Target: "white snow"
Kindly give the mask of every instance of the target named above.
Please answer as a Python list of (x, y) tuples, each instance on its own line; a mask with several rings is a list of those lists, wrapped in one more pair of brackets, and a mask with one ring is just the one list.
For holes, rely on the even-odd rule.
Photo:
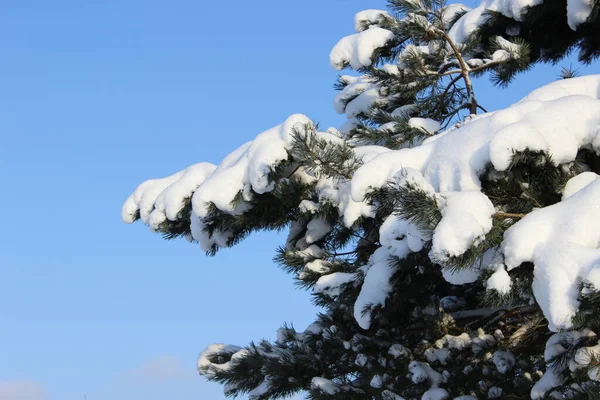
[[(470, 35), (476, 31), (481, 26), (486, 23), (488, 18), (485, 14), (488, 10), (498, 12), (507, 17), (520, 22), (523, 18), (527, 7), (532, 7), (543, 3), (543, 0), (484, 0), (476, 7), (470, 10), (457, 21), (452, 27), (449, 32), (449, 36), (457, 43), (461, 44), (466, 42)], [(565, 12), (567, 15), (568, 25), (572, 30), (576, 30), (579, 25), (587, 20), (592, 10), (592, 0), (568, 0)], [(455, 9), (448, 9), (448, 17), (444, 16), (445, 21), (451, 20), (450, 15), (456, 15)], [(458, 7), (458, 4), (453, 6)]]
[(600, 287), (600, 251), (598, 247), (600, 240), (600, 227), (597, 223), (600, 219), (600, 179), (594, 181), (561, 202), (551, 206), (533, 211), (520, 221), (506, 231), (504, 236), (503, 249), (506, 264), (509, 269), (515, 268), (525, 261), (533, 262), (535, 266), (533, 288), (535, 297), (549, 322), (549, 329), (555, 331), (559, 329), (568, 329), (571, 325), (571, 319), (578, 309), (578, 285), (581, 279), (585, 279)]
[(182, 208), (184, 200), (191, 197), (193, 193), (216, 168), (212, 163), (198, 163), (166, 178), (149, 180), (142, 183), (126, 201), (122, 209), (122, 219), (126, 222), (130, 223), (134, 222), (134, 218), (138, 213), (142, 221), (155, 229), (166, 219), (173, 221), (177, 220), (178, 215)]
[(575, 193), (582, 189), (589, 184), (596, 180), (600, 176), (592, 172), (584, 172), (570, 179), (565, 186), (563, 190), (562, 196), (562, 200), (564, 200), (571, 196)]
[(570, 79), (558, 80), (537, 89), (531, 92), (523, 99), (519, 102), (536, 101), (548, 101), (557, 99), (563, 97), (578, 95), (589, 97), (596, 99), (600, 99), (600, 80), (599, 75), (589, 75)]
[(355, 364), (360, 367), (361, 367), (365, 366), (368, 362), (368, 357), (364, 354), (358, 354), (355, 360)]
[(358, 70), (364, 67), (372, 66), (373, 60), (373, 54), (377, 49), (381, 48), (394, 38), (394, 34), (390, 31), (376, 26), (372, 26), (366, 30), (343, 38), (335, 45), (330, 54), (330, 62), (333, 68), (340, 70), (349, 64), (353, 69)]
[[(245, 350), (237, 346), (222, 344), (212, 344), (202, 351), (197, 362), (197, 367), (200, 374), (212, 377), (218, 372), (227, 370), (235, 360), (247, 354)], [(232, 354), (230, 361), (220, 364), (214, 363), (209, 360), (210, 357), (220, 354)]]
[(480, 272), (478, 268), (469, 267), (465, 267), (460, 269), (446, 268), (442, 268), (442, 273), (445, 280), (450, 283), (454, 285), (463, 285), (475, 282), (480, 277)]
[(504, 266), (499, 266), (496, 270), (488, 279), (486, 283), (486, 288), (489, 290), (495, 290), (504, 295), (509, 293), (511, 288), (511, 279)]
[(449, 398), (449, 394), (448, 393), (445, 389), (441, 388), (433, 388), (426, 391), (421, 398), (421, 400), (445, 400)]
[(322, 377), (314, 377), (311, 382), (311, 389), (317, 389), (321, 391), (330, 395), (335, 394), (339, 392), (339, 388), (332, 381)]
[(403, 357), (407, 357), (410, 353), (403, 345), (399, 344), (394, 344), (389, 348), (388, 353), (394, 357), (395, 358)]
[[(357, 202), (352, 199), (350, 195), (350, 182), (348, 181), (323, 177), (318, 180), (315, 188), (318, 195), (320, 203), (329, 203), (337, 207), (342, 216), (345, 227), (351, 227), (360, 216), (373, 217), (373, 212), (372, 207), (364, 202)], [(369, 161), (380, 154), (390, 151), (391, 150), (381, 146), (360, 146), (353, 149), (356, 158), (365, 162)]]
[(281, 125), (268, 130), (260, 134), (252, 141), (242, 146), (228, 156), (195, 192), (192, 201), (194, 211), (201, 217), (205, 217), (207, 213), (206, 203), (213, 203), (219, 209), (230, 214), (237, 214), (246, 209), (237, 210), (231, 203), (239, 192), (249, 185), (255, 192), (261, 194), (274, 190), (274, 182), (269, 182), (268, 175), (274, 166), (288, 158), (286, 150), (291, 146), (293, 129), (303, 130), (306, 124), (310, 124), (310, 120), (305, 116), (297, 114), (290, 117)]
[(325, 256), (326, 252), (318, 246), (316, 245), (311, 245), (301, 250), (296, 253), (304, 258), (304, 260), (309, 260), (315, 258), (321, 258)]
[(306, 334), (313, 334), (317, 335), (321, 333), (323, 330), (322, 326), (317, 322), (314, 322), (307, 327), (303, 333)]
[(553, 388), (561, 385), (565, 380), (558, 374), (550, 368), (547, 369), (540, 380), (536, 382), (532, 389), (530, 393), (531, 399), (534, 400), (542, 399), (547, 391), (551, 390)]
[(319, 211), (320, 206), (319, 204), (312, 201), (306, 200), (302, 200), (304, 201), (301, 201), (298, 207), (301, 212), (306, 213), (314, 214)]
[(322, 276), (318, 279), (313, 289), (314, 292), (318, 293), (322, 293), (327, 295), (331, 297), (339, 296), (342, 290), (342, 286), (348, 284), (354, 280), (355, 275), (351, 273), (336, 272), (334, 273)]
[(393, 176), (393, 180), (400, 186), (405, 186), (410, 185), (419, 189), (430, 195), (434, 199), (435, 191), (433, 187), (424, 177), (419, 170), (412, 168), (408, 167), (404, 167)]
[(504, 51), (510, 55), (512, 55), (518, 53), (521, 48), (521, 45), (511, 42), (501, 36), (497, 36), (492, 40), (494, 40), (498, 47), (503, 51)]
[(462, 13), (467, 12), (471, 10), (471, 8), (463, 4), (457, 3), (449, 4), (442, 8), (442, 18), (444, 22), (447, 28), (449, 24), (455, 18), (458, 13)]
[(491, 60), (494, 62), (501, 62), (506, 61), (510, 59), (510, 53), (505, 50), (500, 49), (495, 51), (492, 55)]
[(330, 269), (328, 265), (322, 260), (317, 259), (317, 260), (312, 261), (305, 264), (304, 269), (305, 272), (311, 272), (321, 274), (328, 272)]
[(433, 363), (439, 361), (443, 365), (445, 365), (450, 357), (450, 350), (447, 348), (438, 349), (430, 348), (425, 350), (424, 354), (428, 362)]
[(533, 387), (531, 391), (531, 399), (534, 400), (542, 399), (548, 391), (564, 383), (564, 377), (553, 366), (554, 362), (549, 362), (555, 357), (563, 353), (567, 350), (563, 347), (561, 343), (564, 342), (572, 343), (583, 337), (595, 336), (594, 332), (587, 330), (581, 331), (573, 331), (555, 334), (547, 340), (544, 357), (547, 363), (547, 368), (542, 377)]
[(431, 368), (428, 363), (421, 362), (417, 361), (411, 361), (408, 367), (411, 381), (416, 384), (428, 381), (429, 384), (434, 388), (439, 386), (444, 380), (443, 375)]
[[(349, 227), (361, 216), (373, 216), (373, 209), (363, 201), (367, 193), (393, 180), (401, 184), (409, 182), (419, 187), (438, 201), (443, 218), (433, 232), (430, 259), (440, 262), (462, 254), (485, 238), (492, 226), (493, 204), (480, 191), (479, 176), (490, 163), (498, 172), (507, 169), (514, 152), (527, 149), (547, 151), (555, 164), (574, 161), (579, 149), (585, 148), (600, 152), (600, 74), (554, 82), (533, 92), (521, 101), (503, 110), (476, 116), (460, 126), (427, 139), (418, 147), (393, 151), (377, 146), (355, 147), (355, 154), (365, 162), (348, 182), (305, 176), (315, 180), (319, 203), (329, 202), (339, 209), (345, 225)], [(600, 213), (600, 181), (593, 172), (585, 172), (570, 180), (564, 188), (562, 201), (552, 206), (536, 210), (515, 223), (505, 234), (501, 249), (506, 267), (495, 265), (486, 287), (505, 293), (509, 292), (511, 283), (507, 272), (525, 262), (534, 263), (533, 293), (549, 322), (550, 330), (568, 329), (578, 306), (578, 284), (585, 279), (600, 287)], [(123, 220), (130, 223), (139, 214), (142, 221), (155, 230), (165, 220), (178, 220), (185, 201), (191, 197), (192, 208), (191, 225), (192, 235), (206, 251), (214, 244), (225, 246), (230, 236), (229, 232), (217, 232), (211, 237), (203, 230), (209, 202), (222, 211), (235, 215), (248, 210), (248, 201), (253, 192), (265, 193), (274, 189), (274, 183), (267, 178), (273, 167), (287, 159), (294, 128), (302, 130), (310, 121), (303, 115), (293, 115), (283, 124), (264, 132), (226, 157), (218, 167), (205, 163), (197, 164), (169, 177), (142, 183), (123, 205)], [(363, 269), (366, 275), (354, 308), (354, 315), (361, 328), (368, 329), (371, 325), (370, 306), (384, 305), (391, 288), (390, 279), (394, 271), (389, 262), (390, 257), (403, 257), (422, 249), (429, 237), (408, 222), (391, 215), (380, 228), (381, 248), (375, 251)], [(342, 285), (354, 282), (354, 275), (337, 273), (323, 276), (314, 287), (316, 291), (337, 296)], [(315, 218), (309, 224), (301, 249), (321, 250), (308, 245), (322, 238), (333, 228), (321, 218)], [(474, 266), (457, 272), (444, 269), (445, 279), (459, 285), (478, 279), (480, 271)], [(481, 4), (494, 4), (515, 16), (531, 1), (505, 1), (493, 0)], [(455, 348), (472, 344), (469, 337), (461, 339), (445, 339), (440, 347)], [(307, 258), (308, 270), (325, 273), (324, 265)], [(302, 207), (305, 212), (316, 212), (318, 204), (305, 202)], [(554, 379), (548, 372), (537, 387), (538, 391)], [(380, 28), (372, 27), (357, 35), (368, 35)], [(231, 204), (240, 192), (243, 198), (236, 207)], [(322, 133), (333, 140), (342, 140), (333, 133)], [(412, 120), (416, 125), (425, 126), (429, 121)], [(491, 266), (482, 262), (483, 269)]]
[(419, 147), (397, 150), (381, 154), (358, 169), (352, 180), (351, 194), (354, 201), (361, 201), (369, 190), (381, 187), (403, 168), (409, 167), (419, 170), (438, 192), (451, 191), (480, 190), (479, 175), (490, 161), (499, 172), (508, 167), (514, 151), (526, 150), (545, 150), (551, 154), (556, 164), (574, 161), (578, 149), (586, 145), (600, 145), (600, 139), (596, 139), (600, 122), (600, 102), (597, 97), (600, 75), (573, 78), (573, 85), (566, 85), (565, 80), (555, 82), (535, 91), (523, 100), (501, 111), (479, 115), (457, 129), (446, 131), (428, 139)]
[(457, 43), (465, 43), (471, 34), (487, 21), (486, 11), (495, 11), (500, 13), (507, 17), (520, 21), (522, 18), (525, 7), (529, 7), (540, 4), (544, 1), (542, 0), (482, 0), (479, 5), (465, 14), (454, 24), (449, 32), (449, 36)]
[[(350, 193), (350, 181), (337, 182), (339, 181), (327, 178), (322, 178), (317, 182), (316, 189), (319, 196), (319, 201), (333, 204), (337, 207), (343, 218), (344, 226), (351, 227), (358, 218), (362, 216), (373, 216), (373, 208), (364, 202), (357, 202), (352, 199)], [(368, 159), (370, 157), (364, 157)]]
[(367, 116), (370, 110), (376, 103), (380, 105), (383, 104), (384, 99), (382, 97), (377, 86), (373, 85), (367, 89), (362, 92), (355, 98), (348, 103), (345, 108), (345, 113), (348, 118), (352, 118), (357, 117), (362, 114)]
[(591, 13), (593, 4), (592, 0), (567, 0), (567, 19), (569, 27), (573, 30), (576, 30), (579, 25), (585, 22)]
[(354, 20), (355, 31), (360, 32), (364, 31), (364, 27), (367, 26), (379, 24), (385, 18), (390, 18), (390, 14), (383, 10), (373, 9), (367, 9), (369, 10), (364, 10), (356, 14)]
[(492, 399), (501, 398), (501, 397), (503, 393), (503, 389), (499, 387), (493, 386), (488, 391), (488, 399)]
[(321, 239), (326, 235), (332, 230), (332, 226), (328, 222), (321, 218), (317, 218), (310, 221), (307, 226), (307, 231), (305, 235), (306, 243), (311, 244)]
[(437, 340), (433, 345), (438, 348), (443, 348), (445, 347), (450, 349), (461, 350), (465, 349), (471, 346), (472, 340), (467, 332), (460, 335), (456, 336), (448, 334)]
[(432, 135), (439, 131), (441, 126), (439, 122), (432, 119), (427, 118), (423, 118), (413, 117), (408, 120), (408, 125), (413, 128), (421, 130), (428, 134)]
[(344, 135), (348, 135), (350, 131), (351, 131), (360, 125), (360, 121), (356, 118), (351, 118), (347, 120), (339, 127), (339, 132), (340, 132)]
[(388, 260), (390, 256), (386, 248), (382, 247), (374, 252), (369, 261), (370, 267), (365, 278), (359, 295), (354, 305), (354, 316), (359, 325), (364, 329), (369, 329), (371, 322), (371, 314), (370, 310), (372, 306), (383, 305), (387, 297), (391, 290), (390, 278), (392, 277), (394, 270), (389, 264)]
[(391, 115), (396, 117), (407, 118), (413, 113), (417, 110), (417, 108), (415, 104), (411, 104), (407, 105), (401, 106), (392, 111)]
[[(358, 169), (351, 182), (352, 201), (361, 202), (366, 193), (410, 172), (410, 179), (429, 193), (436, 191), (444, 219), (435, 230), (430, 257), (438, 261), (462, 254), (485, 237), (491, 228), (494, 206), (480, 191), (479, 175), (490, 161), (500, 172), (508, 167), (513, 153), (520, 150), (545, 150), (551, 154), (555, 163), (573, 162), (580, 147), (600, 145), (600, 139), (596, 139), (600, 122), (600, 103), (597, 98), (600, 76), (589, 76), (575, 79), (569, 84), (559, 80), (533, 92), (529, 96), (507, 109), (478, 116), (456, 129), (444, 132), (427, 140), (419, 147), (386, 152), (376, 156)], [(570, 237), (568, 232), (573, 232), (574, 237), (585, 236), (580, 244), (595, 250), (599, 238), (589, 234), (590, 227), (572, 224), (592, 222), (598, 210), (590, 214), (584, 203), (594, 202), (591, 195), (573, 206), (575, 213), (565, 210), (556, 214), (566, 216), (558, 222), (555, 218), (540, 220), (540, 226), (527, 228), (517, 237), (511, 238), (520, 226), (532, 226), (529, 222), (540, 210), (518, 222), (507, 233), (503, 250), (508, 259), (507, 266), (512, 269), (527, 260), (536, 263), (536, 296), (541, 305), (550, 302), (546, 295), (549, 279), (541, 275), (557, 269), (545, 269), (537, 264), (560, 259), (541, 252), (537, 263), (532, 254), (538, 242), (549, 241), (542, 237), (545, 231), (556, 232), (563, 242)], [(552, 303), (541, 306), (549, 317), (552, 306), (562, 311), (555, 321), (550, 316), (552, 328), (561, 325), (576, 311), (576, 293), (572, 290), (578, 278), (600, 280), (593, 274), (596, 252), (592, 251), (579, 264), (580, 272), (572, 272), (553, 287), (553, 292), (563, 292)], [(355, 315), (363, 327), (369, 327), (368, 314), (360, 315), (366, 303), (383, 304), (390, 289), (388, 280), (392, 273), (388, 265), (373, 261), (355, 308)], [(401, 235), (407, 235), (408, 228), (391, 217), (381, 228), (382, 243), (387, 253), (402, 256), (411, 249)], [(460, 271), (443, 270), (447, 281), (457, 284), (472, 282), (479, 277), (477, 268), (467, 268)], [(499, 271), (490, 280), (490, 286), (506, 292), (510, 284), (507, 273)], [(596, 184), (592, 182), (564, 202), (570, 201)], [(557, 245), (548, 250), (557, 252)], [(580, 252), (579, 259), (588, 253)], [(372, 259), (382, 256), (377, 252)]]
[(345, 75), (340, 78), (349, 83), (334, 97), (334, 108), (337, 113), (344, 114), (349, 103), (356, 100), (355, 105), (350, 106), (351, 111), (346, 115), (349, 119), (361, 112), (368, 111), (371, 105), (370, 100), (368, 95), (363, 96), (361, 99), (356, 99), (364, 92), (371, 89), (375, 89), (375, 93), (374, 100), (379, 97), (376, 91), (376, 86), (373, 82), (371, 77), (367, 76), (354, 77), (352, 76)]
[[(370, 328), (371, 316), (367, 306), (383, 305), (391, 289), (390, 279), (393, 274), (394, 270), (390, 263), (390, 257), (394, 256), (402, 259), (412, 252), (419, 252), (422, 248), (426, 239), (416, 226), (391, 214), (384, 222), (380, 228), (380, 242), (382, 246), (373, 253), (369, 260), (369, 268), (367, 272), (359, 295), (354, 306), (354, 315), (361, 328), (366, 329)], [(411, 171), (405, 171), (398, 179), (414, 181), (415, 177), (411, 175)]]
[(380, 244), (385, 247), (390, 255), (401, 258), (405, 258), (410, 252), (419, 252), (423, 247), (424, 237), (414, 225), (392, 214), (384, 222), (380, 228)]
[[(275, 183), (269, 180), (268, 175), (276, 165), (289, 157), (287, 151), (292, 145), (292, 135), (294, 131), (304, 132), (305, 127), (312, 122), (304, 115), (296, 114), (291, 116), (282, 124), (260, 134), (252, 141), (246, 143), (225, 157), (218, 167), (207, 163), (196, 164), (166, 178), (150, 180), (141, 184), (123, 205), (122, 217), (125, 222), (131, 223), (138, 212), (142, 221), (155, 231), (166, 220), (176, 220), (180, 218), (179, 214), (185, 201), (191, 197), (192, 210), (191, 219), (191, 229), (193, 238), (199, 242), (202, 249), (209, 250), (214, 243), (222, 247), (226, 246), (230, 235), (226, 232), (217, 232), (211, 237), (205, 232), (202, 218), (206, 217), (208, 211), (207, 204), (212, 203), (221, 211), (236, 215), (248, 210), (247, 202), (251, 196), (251, 190), (260, 194), (272, 191)], [(243, 200), (236, 207), (231, 203), (239, 193), (243, 193)], [(335, 136), (320, 131), (319, 136), (332, 140)]]
[(205, 231), (205, 225), (201, 217), (196, 214), (193, 209), (190, 218), (191, 223), (190, 225), (192, 237), (199, 243), (200, 248), (204, 251), (209, 251), (214, 244), (225, 248), (230, 237), (230, 233), (217, 231), (210, 235)]
[(516, 359), (512, 353), (505, 351), (495, 351), (492, 360), (497, 369), (501, 374), (505, 374), (513, 368), (516, 362)]
[(381, 376), (379, 375), (374, 375), (370, 383), (370, 386), (374, 388), (381, 388), (383, 385), (383, 380)]
[[(598, 360), (600, 357), (600, 344), (596, 344), (598, 345), (579, 348), (576, 352), (574, 357), (571, 361), (569, 365), (570, 371), (574, 372), (582, 368), (588, 367), (594, 360)], [(600, 381), (600, 368), (596, 366), (592, 367), (588, 370), (588, 375), (589, 379), (593, 380)]]
[(443, 263), (451, 257), (455, 257), (463, 254), (472, 246), (483, 240), (492, 227), (492, 215), (496, 212), (492, 203), (483, 193), (477, 191), (466, 191), (462, 192), (452, 192), (442, 193), (438, 198), (438, 205), (443, 217), (437, 226), (433, 235), (432, 246), (430, 253), (430, 259)]

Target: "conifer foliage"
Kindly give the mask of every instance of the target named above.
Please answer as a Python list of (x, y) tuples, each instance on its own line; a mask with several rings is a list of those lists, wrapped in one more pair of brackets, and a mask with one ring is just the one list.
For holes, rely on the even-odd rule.
[(540, 61), (554, 61), (577, 49), (583, 62), (592, 62), (600, 53), (598, 35), (600, 3), (592, 0), (485, 0), (476, 8), (430, 0), (389, 0), (389, 10), (366, 10), (356, 15), (355, 34), (345, 37), (331, 50), (332, 67), (355, 71), (338, 79), (335, 108), (348, 118), (344, 126), (323, 131), (305, 116), (295, 115), (231, 153), (219, 166), (201, 162), (168, 177), (144, 182), (127, 200), (121, 213), (126, 223), (140, 220), (169, 239), (183, 236), (213, 256), (221, 248), (235, 245), (254, 231), (288, 229), (287, 241), (278, 249), (274, 260), (311, 294), (322, 312), (304, 332), (284, 324), (273, 343), (265, 340), (242, 347), (222, 344), (209, 345), (199, 357), (198, 370), (206, 378), (223, 383), (226, 395), (248, 394), (254, 400), (284, 398), (300, 391), (310, 399), (424, 399), (598, 399), (600, 391), (600, 250), (600, 76), (565, 77), (533, 92), (515, 105), (492, 113), (479, 103), (473, 78), (487, 73), (498, 85), (508, 85), (514, 76)]

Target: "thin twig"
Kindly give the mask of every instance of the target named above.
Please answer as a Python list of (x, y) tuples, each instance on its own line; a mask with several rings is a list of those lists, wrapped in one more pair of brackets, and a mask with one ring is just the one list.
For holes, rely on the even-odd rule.
[(477, 107), (486, 113), (488, 112), (485, 108), (478, 104), (477, 103)]
[(514, 213), (508, 213), (502, 212), (498, 212), (492, 215), (494, 218), (503, 219), (507, 218), (516, 219), (521, 219), (527, 215), (528, 214)]

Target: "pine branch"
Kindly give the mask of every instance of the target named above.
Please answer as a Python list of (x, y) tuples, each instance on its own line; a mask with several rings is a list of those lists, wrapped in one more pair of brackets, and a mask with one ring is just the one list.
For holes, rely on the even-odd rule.
[(526, 215), (527, 214), (516, 213), (512, 213), (498, 212), (492, 215), (493, 218), (502, 219), (508, 218), (513, 219), (521, 219), (525, 217)]
[(470, 67), (466, 63), (460, 51), (457, 46), (447, 33), (443, 30), (437, 30), (439, 34), (441, 34), (451, 47), (459, 63), (460, 67), (460, 73), (464, 82), (470, 102), (470, 114), (477, 114), (477, 101), (474, 94), (473, 85), (469, 75), (470, 71)]

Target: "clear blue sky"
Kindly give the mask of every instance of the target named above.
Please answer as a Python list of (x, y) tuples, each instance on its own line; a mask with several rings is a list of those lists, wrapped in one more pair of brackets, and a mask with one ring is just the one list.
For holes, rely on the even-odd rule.
[[(10, 391), (32, 394), (27, 400), (119, 400), (222, 399), (221, 388), (195, 376), (196, 355), (209, 343), (222, 342), (242, 345), (262, 337), (273, 338), (278, 327), (287, 320), (303, 330), (315, 314), (307, 293), (295, 290), (291, 279), (270, 262), (280, 238), (274, 233), (254, 236), (235, 249), (225, 250), (214, 258), (206, 258), (199, 248), (182, 241), (166, 242), (139, 224), (130, 226), (120, 222), (120, 206), (132, 190), (144, 179), (168, 175), (198, 161), (219, 162), (229, 151), (293, 113), (303, 113), (329, 127), (343, 120), (332, 111), (333, 83), (337, 73), (329, 67), (328, 53), (339, 38), (352, 32), (354, 13), (365, 8), (383, 8), (383, 0), (225, 1), (29, 1), (5, 0), (0, 7), (0, 163), (2, 226), (0, 230), (0, 400), (22, 400)], [(491, 110), (515, 102), (531, 89), (556, 78), (560, 67), (544, 67), (520, 78), (512, 88), (499, 92), (483, 81), (477, 88), (481, 103)]]

